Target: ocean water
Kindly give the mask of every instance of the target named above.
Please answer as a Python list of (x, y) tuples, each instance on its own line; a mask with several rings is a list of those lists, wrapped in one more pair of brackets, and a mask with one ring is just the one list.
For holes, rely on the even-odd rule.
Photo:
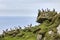
[(2, 32), (2, 30), (4, 30), (16, 27), (21, 26), (23, 28), (25, 26), (26, 26), (30, 24), (34, 25), (38, 24), (36, 21), (36, 17), (0, 17), (0, 35)]

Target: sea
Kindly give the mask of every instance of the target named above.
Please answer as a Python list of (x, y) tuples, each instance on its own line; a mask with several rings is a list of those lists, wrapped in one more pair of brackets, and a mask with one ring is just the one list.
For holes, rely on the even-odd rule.
[(23, 28), (24, 28), (24, 26), (28, 27), (26, 26), (32, 24), (32, 26), (37, 25), (39, 24), (36, 22), (36, 17), (18, 17), (14, 16), (16, 17), (12, 16), (13, 17), (9, 16), (11, 17), (7, 16), (2, 16), (4, 17), (0, 17), (0, 33), (1, 35), (3, 31), (1, 30), (12, 29), (15, 27), (18, 27), (19, 26)]

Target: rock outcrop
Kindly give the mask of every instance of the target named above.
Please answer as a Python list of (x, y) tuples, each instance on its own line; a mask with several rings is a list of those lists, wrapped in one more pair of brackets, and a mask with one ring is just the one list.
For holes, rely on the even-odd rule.
[[(59, 28), (60, 27), (59, 24), (60, 24), (60, 13), (57, 13), (54, 8), (54, 9), (51, 11), (49, 9), (46, 11), (42, 9), (42, 11), (41, 10), (38, 10), (37, 22), (40, 23), (42, 25), (40, 26), (41, 29), (39, 34), (42, 35), (42, 39), (40, 38), (40, 40), (60, 40), (59, 34), (60, 35), (60, 29)], [(39, 38), (39, 37), (38, 37)], [(39, 40), (39, 39), (38, 40)]]

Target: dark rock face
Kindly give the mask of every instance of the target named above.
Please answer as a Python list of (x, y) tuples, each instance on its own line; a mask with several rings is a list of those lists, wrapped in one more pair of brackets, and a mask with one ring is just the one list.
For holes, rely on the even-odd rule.
[[(42, 26), (42, 27), (40, 27), (41, 28), (40, 33), (39, 33), (40, 35), (37, 35), (37, 40), (60, 40), (60, 37), (58, 35), (60, 35), (60, 34), (57, 33), (57, 27), (58, 27), (58, 25), (60, 24), (60, 13), (58, 13), (55, 11), (55, 9), (53, 9), (53, 11), (47, 10), (47, 11), (43, 10), (42, 11), (40, 10), (38, 11), (37, 22), (45, 25)], [(47, 23), (47, 28), (45, 28)], [(46, 23), (46, 20), (49, 21)], [(45, 26), (44, 28), (43, 26)], [(51, 34), (51, 33), (53, 33)], [(49, 32), (49, 33), (48, 32)], [(57, 34), (58, 34), (58, 35)]]
[(34, 30), (33, 33), (35, 33), (41, 30), (39, 27), (38, 29)]
[(49, 11), (48, 10), (46, 11), (45, 11), (41, 10), (43, 11), (38, 10), (37, 22), (40, 23), (44, 23), (42, 22), (46, 20), (50, 20), (58, 13), (54, 11), (54, 8), (53, 11)]

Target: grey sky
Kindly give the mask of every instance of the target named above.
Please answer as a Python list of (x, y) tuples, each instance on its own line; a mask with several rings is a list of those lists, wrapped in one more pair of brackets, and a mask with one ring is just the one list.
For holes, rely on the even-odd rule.
[(57, 12), (58, 11), (59, 13), (60, 9), (60, 0), (0, 0), (0, 16), (37, 16), (37, 13), (38, 9), (43, 9), (41, 8), (45, 9), (47, 8), (51, 9), (55, 8)]

